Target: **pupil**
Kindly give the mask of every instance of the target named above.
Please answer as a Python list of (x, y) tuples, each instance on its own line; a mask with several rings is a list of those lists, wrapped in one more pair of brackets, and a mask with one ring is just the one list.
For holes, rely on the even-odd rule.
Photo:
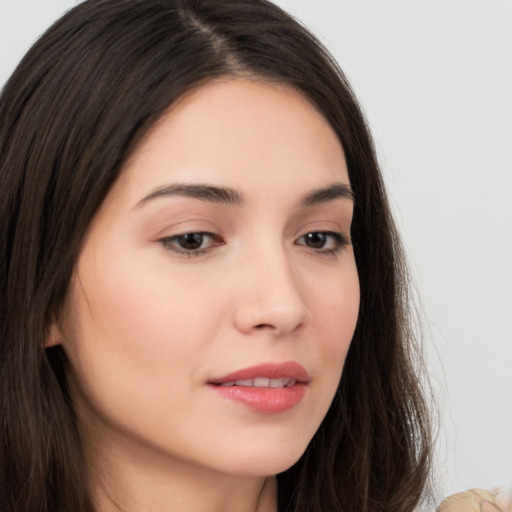
[(182, 248), (190, 250), (194, 250), (200, 248), (202, 244), (203, 240), (203, 235), (200, 233), (190, 233), (179, 237), (179, 243)]
[(326, 235), (323, 233), (310, 233), (306, 235), (306, 243), (309, 247), (316, 248), (323, 248), (325, 244), (326, 240)]

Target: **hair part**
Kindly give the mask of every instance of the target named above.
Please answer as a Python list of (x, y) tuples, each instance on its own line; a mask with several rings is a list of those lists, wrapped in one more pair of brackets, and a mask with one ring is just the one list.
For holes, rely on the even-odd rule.
[(417, 505), (428, 481), (431, 447), (429, 416), (419, 380), (414, 336), (410, 327), (407, 272), (399, 239), (392, 220), (369, 131), (351, 88), (332, 57), (302, 25), (268, 1), (256, 0), (87, 0), (64, 15), (32, 47), (3, 89), (0, 99), (0, 298), (0, 400), (1, 406), (0, 509), (5, 511), (92, 512), (77, 425), (66, 384), (66, 356), (60, 347), (44, 350), (48, 328), (63, 303), (86, 230), (140, 140), (173, 103), (189, 91), (222, 76), (246, 76), (293, 85), (305, 95), (329, 121), (344, 148), (352, 190), (356, 196), (352, 236), (361, 289), (360, 314), (339, 388), (330, 410), (303, 456), (293, 467), (278, 476), (278, 503), (280, 512), (361, 511), (410, 511)]

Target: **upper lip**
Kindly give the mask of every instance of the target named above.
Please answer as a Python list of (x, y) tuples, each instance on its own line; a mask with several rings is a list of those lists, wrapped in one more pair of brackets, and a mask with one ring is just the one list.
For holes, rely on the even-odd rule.
[(298, 382), (307, 382), (309, 379), (309, 375), (306, 369), (298, 363), (293, 361), (285, 362), (273, 362), (263, 363), (232, 372), (223, 376), (209, 380), (209, 384), (219, 384), (241, 380), (254, 379), (258, 377), (262, 377), (270, 379), (274, 379), (285, 378), (292, 379)]

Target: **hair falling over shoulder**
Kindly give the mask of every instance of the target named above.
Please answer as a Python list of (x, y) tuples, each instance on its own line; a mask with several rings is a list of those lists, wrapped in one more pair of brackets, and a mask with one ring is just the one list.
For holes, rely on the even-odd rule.
[(0, 353), (0, 511), (5, 512), (92, 512), (79, 432), (66, 381), (66, 356), (60, 348), (43, 349), (49, 324), (64, 300), (84, 234), (135, 145), (170, 105), (194, 87), (220, 76), (251, 75), (272, 82), (291, 84), (309, 99), (330, 123), (344, 148), (355, 204), (352, 237), (360, 282), (361, 302), (357, 327), (334, 402), (305, 453), (293, 467), (278, 476), (278, 506), (280, 512), (411, 512), (428, 490), (431, 456), (431, 426), (423, 388), (423, 368), (411, 324), (406, 264), (391, 215), (368, 128), (351, 88), (332, 57), (304, 27), (269, 1), (255, 0), (86, 0), (65, 14), (31, 48), (5, 86), (0, 97)]

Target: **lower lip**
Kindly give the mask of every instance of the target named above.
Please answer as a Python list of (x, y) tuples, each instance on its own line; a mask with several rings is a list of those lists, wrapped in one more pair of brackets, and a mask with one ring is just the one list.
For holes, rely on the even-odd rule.
[(240, 386), (232, 385), (234, 386), (209, 385), (212, 389), (225, 398), (242, 404), (260, 413), (269, 414), (275, 414), (284, 412), (298, 405), (306, 392), (306, 383), (297, 383), (292, 386), (284, 388), (280, 388)]

